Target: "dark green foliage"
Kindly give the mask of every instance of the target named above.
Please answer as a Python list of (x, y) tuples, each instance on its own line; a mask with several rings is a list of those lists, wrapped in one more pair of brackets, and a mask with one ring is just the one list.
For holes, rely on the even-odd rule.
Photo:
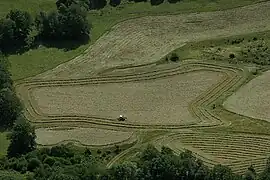
[(28, 171), (32, 171), (40, 167), (41, 165), (41, 164), (40, 160), (36, 158), (33, 158), (29, 160), (28, 167)]
[(235, 58), (235, 54), (231, 53), (229, 56), (230, 59), (234, 59)]
[(179, 57), (176, 53), (172, 53), (170, 56), (170, 61), (177, 62), (175, 61), (179, 61)]
[(74, 154), (73, 150), (66, 145), (58, 145), (60, 146), (55, 146), (51, 148), (51, 156), (60, 157), (69, 158), (74, 156)]
[(163, 0), (150, 0), (151, 5), (159, 5), (163, 3), (165, 1)]
[(136, 180), (137, 178), (137, 171), (138, 169), (135, 163), (125, 162), (123, 163), (112, 167), (111, 172), (112, 179), (119, 180)]
[(105, 7), (107, 3), (107, 1), (105, 0), (89, 0), (90, 4), (90, 9), (101, 9)]
[(152, 160), (152, 159), (157, 157), (159, 153), (156, 148), (152, 145), (149, 144), (146, 148), (141, 154), (140, 159), (144, 161), (147, 161)]
[(114, 7), (115, 7), (121, 4), (121, 0), (110, 0), (109, 4)]
[(255, 42), (251, 42), (241, 50), (241, 56), (239, 60), (244, 62), (253, 63), (260, 65), (269, 65), (270, 63), (270, 49), (266, 43), (262, 40), (256, 40)]
[(44, 163), (50, 165), (48, 166), (53, 166), (55, 162), (55, 159), (51, 157), (47, 157), (44, 161)]
[(180, 1), (181, 0), (168, 0), (169, 3), (176, 3)]
[(63, 40), (84, 41), (89, 39), (91, 26), (88, 22), (87, 17), (86, 11), (82, 9), (79, 5), (75, 4), (70, 5), (69, 7), (63, 6), (60, 7), (59, 11), (55, 11), (50, 13), (41, 12), (37, 18), (36, 17), (36, 22), (39, 33), (39, 37), (44, 41), (53, 40), (53, 41), (58, 40)]
[(57, 0), (56, 5), (58, 10), (59, 8), (60, 10), (60, 6), (63, 5), (66, 7), (69, 7), (73, 4), (77, 4), (76, 0)]
[(36, 136), (34, 127), (33, 127), (25, 120), (21, 120), (20, 122), (16, 123), (13, 129), (11, 136), (11, 142), (8, 148), (8, 156), (11, 157), (15, 157), (20, 155), (25, 154), (29, 152), (34, 150), (36, 148), (36, 144), (35, 140)]
[(32, 42), (32, 40), (30, 37), (30, 33), (32, 29), (33, 22), (31, 17), (29, 13), (24, 11), (16, 10), (12, 10), (7, 14), (6, 18), (1, 20), (0, 23), (0, 50), (5, 53), (9, 53), (16, 52), (19, 50), (26, 49), (24, 48), (29, 48)]
[(11, 89), (7, 88), (2, 88), (4, 89), (0, 89), (0, 115), (1, 113), (0, 120), (0, 126), (3, 127), (12, 127), (14, 123), (21, 111), (21, 106), (20, 102), (15, 93)]
[(232, 180), (234, 176), (234, 174), (233, 174), (231, 169), (229, 167), (220, 165), (216, 165), (210, 173), (209, 180)]

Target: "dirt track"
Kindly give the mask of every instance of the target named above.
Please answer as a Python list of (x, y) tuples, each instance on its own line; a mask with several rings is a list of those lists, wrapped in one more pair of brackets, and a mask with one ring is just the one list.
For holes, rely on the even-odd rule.
[(171, 51), (187, 42), (241, 34), (266, 30), (270, 30), (270, 2), (266, 2), (241, 8), (223, 11), (186, 14), (182, 15), (164, 16), (145, 17), (137, 19), (128, 20), (114, 26), (110, 32), (105, 34), (82, 55), (66, 63), (60, 65), (54, 69), (38, 75), (36, 78), (55, 79), (83, 78), (88, 77), (106, 68), (127, 64), (141, 64), (156, 61)]

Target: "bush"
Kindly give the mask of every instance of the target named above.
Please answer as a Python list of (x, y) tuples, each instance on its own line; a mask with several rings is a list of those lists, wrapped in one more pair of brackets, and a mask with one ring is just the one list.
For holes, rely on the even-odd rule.
[(115, 7), (121, 4), (121, 0), (110, 0), (109, 4), (114, 7)]
[(29, 160), (28, 167), (27, 169), (30, 171), (32, 171), (36, 169), (41, 166), (42, 163), (40, 162), (41, 161), (36, 158), (33, 158)]
[(176, 53), (172, 53), (170, 57), (170, 61), (174, 61), (173, 62), (179, 61), (179, 58), (177, 54)]
[(69, 148), (65, 145), (61, 145), (59, 146), (55, 146), (51, 148), (51, 156), (59, 157), (63, 157), (67, 158), (72, 157), (74, 156), (74, 152)]
[(180, 0), (168, 0), (169, 3), (176, 3)]
[(55, 161), (55, 159), (51, 157), (47, 157), (44, 161), (44, 163), (49, 165), (52, 166), (54, 165)]
[(234, 59), (235, 57), (235, 56), (232, 52), (229, 56), (230, 59)]
[(163, 0), (150, 0), (151, 5), (159, 5), (163, 3), (165, 1)]

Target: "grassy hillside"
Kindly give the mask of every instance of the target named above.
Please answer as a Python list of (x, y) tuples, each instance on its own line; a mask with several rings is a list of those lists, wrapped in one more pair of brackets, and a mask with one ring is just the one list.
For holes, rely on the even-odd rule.
[[(60, 64), (65, 62), (77, 56), (93, 43), (104, 33), (109, 30), (112, 26), (121, 21), (131, 18), (149, 15), (175, 14), (180, 13), (194, 12), (209, 11), (222, 10), (246, 5), (258, 2), (261, 0), (241, 0), (237, 1), (227, 0), (198, 0), (194, 1), (188, 0), (184, 0), (179, 3), (175, 4), (164, 3), (158, 6), (151, 6), (149, 2), (145, 3), (130, 3), (124, 2), (116, 8), (113, 8), (108, 5), (101, 11), (93, 11), (89, 13), (89, 19), (93, 25), (91, 40), (89, 43), (73, 50), (68, 51), (68, 52), (62, 49), (43, 47), (36, 49), (34, 49), (21, 55), (14, 55), (10, 57), (11, 67), (11, 71), (15, 80), (21, 79), (32, 76), (53, 68)], [(53, 9), (55, 5), (54, 0), (42, 1), (31, 0), (27, 4), (21, 0), (13, 1), (13, 2), (5, 0), (0, 2), (1, 12), (2, 14), (7, 12), (16, 5), (16, 8), (30, 10), (33, 15), (40, 10), (44, 10)]]

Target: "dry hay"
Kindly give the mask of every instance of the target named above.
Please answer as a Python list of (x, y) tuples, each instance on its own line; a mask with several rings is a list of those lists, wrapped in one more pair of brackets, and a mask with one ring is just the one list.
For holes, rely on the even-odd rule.
[(176, 134), (172, 134), (162, 138), (156, 141), (155, 144), (159, 149), (163, 145), (167, 146), (171, 148), (177, 152), (186, 149), (191, 150), (196, 156), (204, 161), (206, 165), (212, 166), (216, 164), (220, 164), (227, 165), (232, 168), (233, 171), (242, 173), (246, 171), (250, 164), (254, 164), (257, 171), (261, 171), (265, 166), (265, 161), (270, 154), (270, 137), (264, 136), (245, 134), (219, 133), (204, 132), (200, 132), (190, 131), (186, 130)]
[(268, 72), (264, 72), (261, 76), (255, 78), (245, 85), (243, 86), (238, 90), (224, 102), (224, 107), (230, 111), (234, 112), (235, 113), (254, 118), (263, 120), (270, 121), (270, 98), (269, 100), (270, 92), (270, 86), (269, 82), (270, 78), (270, 71), (266, 71)]
[(191, 101), (221, 80), (224, 74), (223, 73), (208, 71), (204, 71), (197, 71), (168, 78), (135, 82), (119, 83), (92, 85), (52, 87), (41, 87), (33, 89), (31, 95), (35, 105), (39, 112), (46, 115), (64, 115), (68, 116), (75, 115), (88, 115), (109, 118), (117, 118), (121, 113), (128, 117), (127, 123), (150, 124), (183, 124), (196, 123), (199, 119), (195, 119), (189, 111), (188, 107)]
[(189, 41), (198, 41), (218, 37), (225, 37), (235, 35), (261, 31), (270, 29), (270, 2), (263, 3), (225, 11), (209, 12), (186, 14), (178, 15), (162, 16), (146, 17), (128, 20), (114, 26), (111, 31), (105, 34), (92, 45), (86, 52), (74, 59), (66, 63), (62, 64), (50, 71), (40, 74), (36, 78), (56, 79), (58, 78), (63, 79), (87, 77), (97, 73), (101, 70), (116, 66), (128, 64), (139, 64), (156, 61), (178, 47)]
[(43, 128), (38, 128), (40, 129), (36, 129), (37, 138), (36, 140), (38, 144), (45, 145), (53, 145), (58, 144), (64, 142), (76, 142), (80, 144), (80, 145), (89, 146), (103, 146), (112, 145), (117, 143), (128, 142), (132, 143), (132, 142), (136, 141), (136, 136), (131, 132), (126, 132), (109, 130), (93, 128), (77, 128), (65, 129)]

